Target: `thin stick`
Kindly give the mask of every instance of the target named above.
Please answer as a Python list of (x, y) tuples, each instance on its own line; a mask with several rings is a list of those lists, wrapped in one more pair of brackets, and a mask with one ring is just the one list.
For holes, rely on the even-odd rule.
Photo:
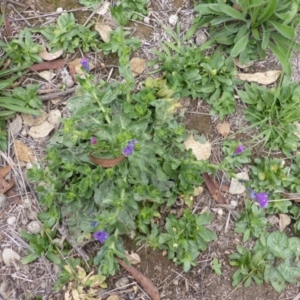
[(39, 97), (43, 102), (46, 101), (52, 100), (62, 96), (68, 95), (69, 94), (75, 92), (77, 87), (76, 86), (74, 87), (69, 89), (65, 91), (54, 93), (48, 95), (44, 95)]
[(20, 17), (21, 17), (24, 22), (30, 27), (31, 27), (31, 23), (30, 25), (29, 21), (26, 20), (14, 7), (13, 5), (12, 8), (19, 16)]
[[(59, 12), (54, 12), (52, 13), (51, 13), (40, 15), (29, 17), (26, 18), (26, 20), (33, 19), (35, 19), (43, 17), (54, 16), (62, 14)], [(95, 4), (94, 6), (90, 6), (81, 8), (78, 8), (65, 11), (67, 12), (71, 12), (82, 11), (86, 11), (90, 9), (90, 8), (94, 8)], [(24, 19), (12, 19), (15, 21), (21, 21)]]
[(14, 4), (19, 6), (23, 8), (26, 8), (26, 6), (22, 4), (12, 0), (7, 0), (8, 3)]

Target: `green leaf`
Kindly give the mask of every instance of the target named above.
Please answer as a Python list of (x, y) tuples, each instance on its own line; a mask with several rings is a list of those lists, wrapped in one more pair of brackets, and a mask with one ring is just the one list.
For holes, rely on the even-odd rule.
[(30, 263), (34, 261), (38, 258), (39, 258), (39, 254), (38, 256), (36, 253), (32, 253), (28, 255), (21, 259), (21, 263), (25, 265)]
[(289, 61), (290, 56), (288, 52), (290, 51), (283, 52), (282, 50), (284, 49), (279, 49), (278, 44), (277, 46), (273, 45), (275, 44), (269, 43), (269, 47), (270, 49), (279, 61), (285, 73), (289, 76), (293, 75), (292, 74), (292, 69), (291, 65)]
[(239, 40), (232, 49), (229, 56), (236, 57), (242, 52), (245, 50), (249, 41), (249, 32)]
[(245, 242), (249, 239), (250, 235), (250, 231), (251, 232), (249, 228), (247, 228), (244, 233), (243, 238), (243, 242)]
[(244, 16), (238, 11), (232, 7), (226, 4), (222, 4), (220, 1), (217, 5), (219, 9), (222, 13), (227, 15), (234, 19), (241, 20), (246, 22), (246, 20)]
[(61, 261), (59, 257), (52, 252), (48, 252), (46, 255), (47, 258), (55, 264), (58, 265), (62, 264), (61, 263)]
[(288, 247), (288, 238), (285, 233), (279, 231), (275, 231), (271, 233), (270, 233), (267, 239), (267, 245), (273, 253), (280, 254)]
[(296, 30), (290, 26), (286, 25), (273, 21), (269, 20), (267, 24), (271, 24), (281, 35), (288, 39), (293, 40), (296, 36)]
[(264, 9), (262, 13), (258, 19), (257, 25), (256, 23), (255, 25), (257, 26), (270, 19), (270, 18), (274, 13), (276, 9), (278, 6), (278, 1), (280, 0), (269, 0), (268, 2), (268, 6)]

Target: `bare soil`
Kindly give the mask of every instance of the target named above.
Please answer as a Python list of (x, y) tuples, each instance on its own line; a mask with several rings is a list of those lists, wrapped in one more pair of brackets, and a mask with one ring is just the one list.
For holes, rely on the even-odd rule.
[[(219, 208), (205, 188), (203, 193), (194, 199), (194, 212), (199, 213), (205, 206), (216, 216), (209, 227), (218, 234), (218, 240), (209, 244), (208, 249), (197, 258), (197, 265), (188, 273), (184, 273), (181, 268), (168, 259), (164, 252), (136, 246), (134, 242), (125, 236), (124, 241), (127, 250), (137, 252), (141, 258), (141, 263), (136, 267), (154, 282), (160, 292), (162, 300), (277, 300), (299, 299), (300, 291), (297, 285), (288, 285), (284, 292), (280, 294), (276, 293), (272, 287), (266, 284), (259, 286), (253, 284), (247, 289), (241, 285), (234, 289), (231, 284), (231, 277), (235, 270), (229, 264), (228, 255), (235, 252), (236, 245), (243, 245), (241, 236), (234, 233), (235, 215), (224, 208), (221, 215)], [(16, 159), (12, 146), (6, 154), (1, 153), (1, 165), (13, 165), (10, 176), (14, 178), (16, 183), (12, 193), (8, 198), (10, 202), (5, 208), (0, 210), (0, 253), (5, 248), (14, 249), (22, 258), (27, 254), (28, 244), (19, 236), (19, 231), (26, 228), (29, 222), (36, 219), (37, 213), (40, 209), (32, 187), (28, 182), (26, 176), (26, 165)], [(46, 300), (63, 299), (63, 291), (56, 292), (52, 289), (58, 275), (59, 269), (45, 258), (41, 258), (33, 263), (24, 266), (17, 261), (10, 266), (5, 265), (0, 254), (0, 299), (11, 300)], [(146, 25), (143, 21), (131, 22), (128, 26), (134, 36), (140, 38), (142, 42), (142, 48), (134, 54), (149, 61), (154, 58), (152, 48), (159, 48), (159, 43), (170, 39), (159, 24), (158, 20), (167, 26), (169, 16), (177, 12), (180, 21), (185, 29), (190, 27), (193, 17), (193, 4), (184, 0), (165, 1), (153, 0), (150, 4), (150, 23)], [(56, 15), (47, 16), (46, 13), (56, 12), (57, 6), (67, 10), (80, 8), (78, 1), (70, 0), (47, 0), (19, 1), (25, 7), (19, 6), (12, 1), (8, 1), (8, 5), (15, 36), (21, 28), (29, 25), (36, 26), (57, 17)], [(196, 130), (210, 141), (214, 147), (211, 159), (215, 162), (222, 161), (220, 146), (222, 138), (215, 129), (220, 120), (215, 116), (209, 115), (209, 106), (202, 101), (194, 101), (186, 100), (184, 107), (184, 122), (188, 128)], [(99, 299), (104, 299), (113, 294), (119, 294), (122, 299), (150, 299), (125, 271), (121, 270), (118, 274), (107, 280), (108, 288), (99, 292)], [(104, 57), (100, 54), (90, 53), (89, 58), (97, 65), (101, 64), (105, 66), (98, 73), (99, 78), (118, 77), (116, 56)], [(47, 140), (34, 140), (29, 136), (20, 133), (17, 137), (11, 137), (11, 146), (14, 138), (19, 139), (28, 144), (35, 154), (36, 160), (41, 161)], [(244, 108), (242, 104), (238, 103), (236, 113), (227, 118), (233, 133), (246, 126), (242, 112)], [(278, 68), (278, 63), (271, 55), (266, 61), (257, 63), (251, 71), (256, 70), (265, 71)], [(238, 202), (237, 211), (243, 210), (244, 195), (236, 196), (224, 194), (228, 202), (234, 200)], [(215, 256), (222, 264), (222, 275), (216, 275), (210, 265)], [(78, 11), (75, 15), (79, 23), (84, 23), (91, 14), (91, 11)], [(124, 276), (129, 279), (128, 289), (116, 289), (115, 283)], [(293, 59), (294, 79), (299, 81), (299, 54)], [(88, 253), (95, 253), (101, 245), (90, 243), (84, 247)], [(137, 79), (140, 83), (148, 76), (146, 72)], [(6, 220), (11, 217), (16, 217), (16, 221), (9, 225)], [(63, 115), (68, 115), (65, 106), (59, 105)], [(226, 180), (221, 173), (216, 180), (220, 182)], [(50, 110), (53, 104), (49, 102), (43, 109)], [(246, 135), (239, 135), (240, 140), (250, 138)], [(100, 16), (94, 16), (91, 20), (98, 20)], [(245, 246), (254, 245), (250, 240)], [(0, 36), (5, 35), (1, 27)], [(173, 208), (179, 210), (178, 206)]]

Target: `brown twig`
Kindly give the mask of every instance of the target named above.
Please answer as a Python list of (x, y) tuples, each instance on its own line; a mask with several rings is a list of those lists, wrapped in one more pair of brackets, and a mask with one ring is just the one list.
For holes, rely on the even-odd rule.
[(58, 98), (72, 93), (75, 92), (77, 87), (76, 86), (74, 87), (69, 89), (65, 91), (54, 93), (48, 95), (44, 95), (39, 97), (43, 102), (46, 101), (52, 100)]

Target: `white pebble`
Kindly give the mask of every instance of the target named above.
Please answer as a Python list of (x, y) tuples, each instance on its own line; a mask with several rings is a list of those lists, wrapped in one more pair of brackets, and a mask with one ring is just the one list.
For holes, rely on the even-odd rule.
[(236, 207), (237, 205), (237, 201), (233, 200), (229, 203), (233, 206)]
[(58, 13), (62, 13), (64, 11), (63, 8), (59, 7), (56, 9), (57, 14)]
[(168, 22), (169, 20), (169, 24), (172, 24), (170, 25), (175, 26), (177, 24), (178, 20), (178, 16), (176, 15), (172, 15), (170, 16)]
[(217, 212), (217, 214), (221, 216), (222, 214), (223, 216), (223, 211), (220, 207)]
[(38, 234), (41, 230), (41, 226), (38, 221), (33, 221), (31, 222), (27, 225), (27, 227), (28, 231), (33, 234)]
[(0, 208), (5, 208), (8, 203), (7, 198), (4, 194), (0, 194)]
[(7, 224), (9, 225), (13, 225), (16, 221), (17, 218), (14, 216), (12, 216), (7, 219)]
[(144, 21), (145, 24), (149, 24), (150, 22), (150, 18), (148, 17), (144, 17), (143, 21)]
[(22, 200), (22, 205), (26, 208), (30, 208), (32, 204), (32, 202), (30, 198), (26, 198)]

